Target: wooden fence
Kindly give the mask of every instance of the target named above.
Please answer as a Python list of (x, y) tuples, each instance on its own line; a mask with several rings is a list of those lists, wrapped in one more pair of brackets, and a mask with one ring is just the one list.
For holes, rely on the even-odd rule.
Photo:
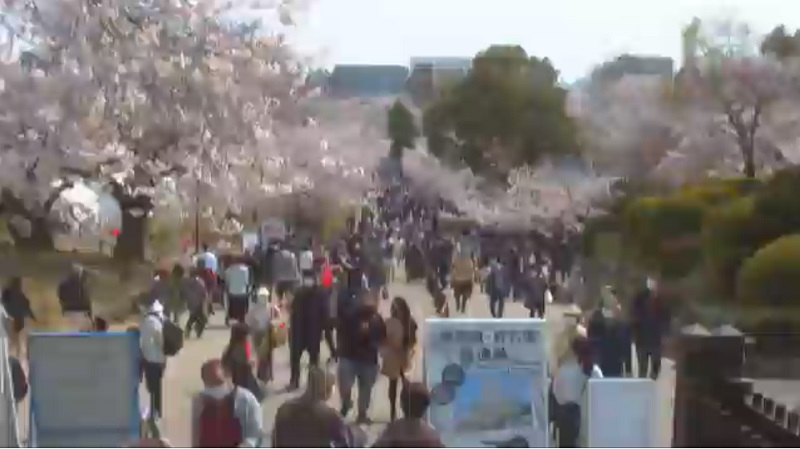
[(676, 380), (673, 447), (800, 447), (800, 415), (780, 402), (780, 398), (769, 398), (753, 391), (754, 380), (742, 376), (745, 369), (745, 337), (728, 332), (707, 332), (695, 327), (679, 336), (676, 347)]

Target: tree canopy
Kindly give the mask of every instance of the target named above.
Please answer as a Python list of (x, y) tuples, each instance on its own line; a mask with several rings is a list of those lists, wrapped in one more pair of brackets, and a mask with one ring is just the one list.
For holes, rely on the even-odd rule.
[[(171, 192), (194, 210), (197, 196), (203, 197), (202, 207), (224, 216), (240, 213), (245, 206), (283, 192), (310, 188), (319, 180), (334, 177), (353, 179), (361, 161), (348, 156), (354, 138), (349, 132), (326, 135), (330, 127), (308, 118), (314, 112), (303, 107), (305, 96), (303, 69), (295, 52), (275, 33), (266, 33), (258, 26), (231, 22), (233, 2), (198, 1), (63, 0), (37, 3), (19, 0), (4, 3), (13, 42), (24, 42), (27, 51), (18, 59), (8, 58), (0, 63), (0, 161), (4, 209), (27, 220), (44, 234), (53, 199), (73, 182), (83, 179), (103, 182), (120, 205), (123, 225), (114, 250), (122, 257), (141, 258), (146, 221), (160, 192)], [(290, 22), (288, 3), (251, 2), (248, 9), (277, 9), (283, 21)], [(343, 137), (350, 145), (336, 144)]]
[(414, 148), (416, 140), (420, 134), (413, 114), (400, 100), (396, 100), (387, 113), (387, 133), (391, 142), (390, 147), (390, 156), (401, 160), (404, 150)]
[(430, 152), (446, 161), (464, 164), (475, 172), (505, 178), (513, 168), (538, 162), (545, 156), (573, 153), (579, 149), (576, 127), (565, 111), (566, 91), (557, 85), (558, 73), (547, 58), (529, 57), (522, 47), (495, 45), (477, 54), (473, 60), (473, 65), (467, 76), (446, 92), (425, 111), (423, 118), (423, 130)]

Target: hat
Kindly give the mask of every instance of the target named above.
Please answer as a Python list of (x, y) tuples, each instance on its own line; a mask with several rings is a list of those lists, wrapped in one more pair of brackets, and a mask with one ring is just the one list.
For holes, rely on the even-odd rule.
[(153, 301), (154, 302), (150, 305), (149, 312), (152, 313), (159, 313), (157, 314), (163, 313), (164, 309), (164, 307), (161, 302), (157, 299)]
[(299, 262), (299, 266), (300, 270), (305, 271), (312, 271), (314, 267), (314, 257), (312, 251), (303, 251), (300, 255)]

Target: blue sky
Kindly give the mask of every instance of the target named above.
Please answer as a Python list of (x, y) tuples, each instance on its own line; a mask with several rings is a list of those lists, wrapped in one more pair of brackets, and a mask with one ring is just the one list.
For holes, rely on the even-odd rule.
[(300, 32), (294, 40), (319, 63), (330, 66), (336, 63), (393, 63), (406, 64), (411, 56), (470, 56), (493, 43), (519, 43), (531, 54), (551, 57), (565, 81), (573, 81), (585, 75), (594, 65), (625, 52), (664, 55), (680, 59), (680, 31), (695, 15), (704, 18), (730, 18), (746, 21), (757, 31), (767, 32), (776, 24), (783, 23), (792, 28), (800, 26), (800, 1), (791, 0), (482, 0), (312, 0), (311, 9), (302, 20)]

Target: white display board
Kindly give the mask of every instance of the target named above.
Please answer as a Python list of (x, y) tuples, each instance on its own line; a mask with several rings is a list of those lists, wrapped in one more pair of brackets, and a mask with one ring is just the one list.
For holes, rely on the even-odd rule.
[(53, 333), (31, 334), (28, 344), (28, 352), (30, 371), (30, 439), (32, 447), (123, 447), (138, 438), (140, 424), (139, 401), (139, 338), (137, 332), (124, 332), (88, 333)]
[(658, 447), (657, 430), (657, 390), (655, 381), (650, 379), (604, 378), (604, 379), (590, 379), (587, 390), (587, 430), (585, 434), (588, 447), (640, 448)]
[(431, 405), (429, 409), (429, 421), (440, 433), (444, 445), (448, 447), (545, 447), (549, 445), (547, 399), (547, 363), (544, 320), (534, 319), (427, 319), (426, 324), (426, 343), (424, 357), (425, 380), (431, 391)]
[(19, 435), (17, 409), (16, 403), (14, 399), (14, 389), (10, 367), (9, 358), (11, 354), (9, 351), (9, 339), (5, 327), (7, 316), (2, 304), (0, 304), (0, 447), (19, 447), (20, 440)]

